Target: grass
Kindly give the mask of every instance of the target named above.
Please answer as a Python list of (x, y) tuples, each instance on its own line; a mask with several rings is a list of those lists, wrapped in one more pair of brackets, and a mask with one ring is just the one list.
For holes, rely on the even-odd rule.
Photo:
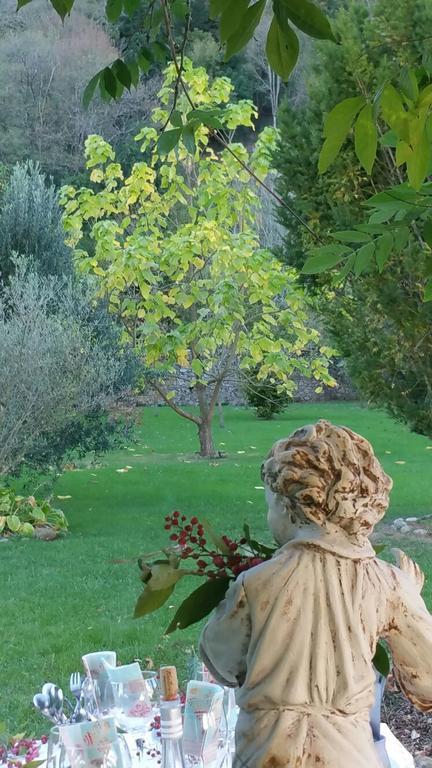
[[(272, 422), (260, 422), (246, 409), (226, 408), (224, 430), (215, 425), (215, 443), (228, 457), (217, 461), (203, 461), (196, 458), (197, 440), (194, 425), (181, 419), (166, 408), (144, 408), (136, 442), (104, 457), (102, 466), (64, 472), (55, 486), (55, 495), (71, 497), (58, 501), (68, 516), (71, 532), (65, 539), (47, 543), (23, 539), (0, 544), (2, 663), (0, 669), (0, 720), (6, 720), (11, 728), (41, 734), (48, 726), (31, 707), (32, 694), (47, 680), (61, 683), (66, 689), (69, 673), (80, 668), (83, 653), (104, 648), (116, 650), (123, 664), (135, 658), (178, 664), (183, 675), (188, 651), (198, 638), (197, 627), (165, 638), (162, 633), (173, 613), (173, 607), (138, 622), (132, 619), (133, 606), (141, 587), (134, 561), (140, 553), (155, 549), (166, 541), (162, 517), (174, 509), (208, 518), (219, 531), (235, 534), (247, 520), (259, 536), (267, 536), (263, 493), (259, 473), (260, 463), (273, 441), (301, 425), (323, 417), (348, 426), (370, 439), (386, 471), (395, 479), (389, 517), (429, 514), (432, 453), (427, 439), (413, 434), (378, 411), (370, 411), (356, 404), (334, 403), (330, 404), (295, 404)], [(432, 551), (425, 541), (404, 547), (432, 574)], [(432, 607), (432, 592), (425, 590), (426, 599)], [(129, 563), (115, 564), (115, 559), (131, 559)], [(122, 473), (115, 471), (129, 465), (132, 469)], [(179, 603), (180, 589), (171, 604)]]

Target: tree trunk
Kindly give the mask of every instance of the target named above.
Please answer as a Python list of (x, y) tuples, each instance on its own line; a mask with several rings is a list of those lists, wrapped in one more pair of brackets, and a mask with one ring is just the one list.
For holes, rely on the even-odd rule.
[(200, 445), (200, 456), (210, 458), (216, 456), (216, 453), (213, 444), (211, 420), (207, 419), (203, 419), (201, 423), (198, 428), (198, 432)]
[(225, 427), (224, 418), (223, 408), (222, 404), (220, 400), (218, 400), (218, 405), (217, 403), (218, 411), (219, 421), (219, 425), (220, 429)]

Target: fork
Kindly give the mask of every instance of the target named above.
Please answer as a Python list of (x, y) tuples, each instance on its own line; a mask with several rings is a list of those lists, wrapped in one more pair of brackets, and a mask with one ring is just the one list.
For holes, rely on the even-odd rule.
[(69, 684), (70, 690), (72, 694), (76, 700), (76, 705), (72, 714), (71, 722), (78, 722), (83, 719), (84, 711), (82, 708), (83, 698), (82, 694), (83, 680), (79, 672), (71, 673)]

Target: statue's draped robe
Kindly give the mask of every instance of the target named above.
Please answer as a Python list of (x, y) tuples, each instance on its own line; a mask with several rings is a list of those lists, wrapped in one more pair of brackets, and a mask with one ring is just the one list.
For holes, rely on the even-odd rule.
[(239, 686), (237, 698), (241, 713), (237, 724), (235, 768), (379, 768), (380, 764), (375, 751), (369, 719), (370, 710), (373, 703), (375, 677), (371, 663), (378, 638), (386, 638), (392, 651), (395, 675), (404, 692), (416, 706), (425, 711), (432, 710), (432, 617), (427, 610), (414, 580), (400, 569), (376, 558), (369, 543), (362, 547), (324, 537), (324, 541), (292, 541), (281, 548), (271, 560), (241, 575), (231, 587), (202, 632), (200, 651), (204, 661), (216, 679), (224, 685)]

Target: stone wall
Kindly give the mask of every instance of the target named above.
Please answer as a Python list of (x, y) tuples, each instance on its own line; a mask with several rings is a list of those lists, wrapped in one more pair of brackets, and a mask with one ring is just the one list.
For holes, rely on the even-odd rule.
[[(343, 400), (348, 401), (357, 399), (357, 394), (343, 367), (339, 365), (333, 365), (329, 370), (338, 383), (338, 387), (332, 388), (325, 387), (322, 393), (315, 393), (317, 382), (300, 375), (292, 377), (297, 383), (297, 389), (293, 398), (294, 402), (319, 402), (331, 400)], [(197, 399), (195, 393), (190, 390), (191, 372), (186, 369), (179, 369), (176, 376), (166, 380), (167, 391), (172, 390), (176, 392), (176, 402), (180, 405), (197, 405)], [(224, 382), (221, 392), (221, 403), (231, 405), (246, 405), (246, 399), (238, 380), (234, 377)], [(138, 399), (138, 403), (142, 405), (156, 405), (163, 404), (163, 400), (149, 385), (147, 389)]]

